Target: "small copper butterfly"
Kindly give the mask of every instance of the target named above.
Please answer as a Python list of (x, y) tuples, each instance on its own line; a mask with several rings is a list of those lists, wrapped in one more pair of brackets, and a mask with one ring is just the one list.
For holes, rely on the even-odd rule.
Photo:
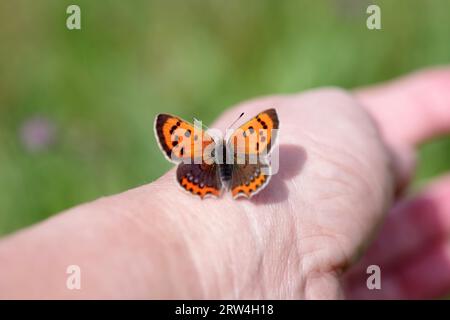
[(267, 157), (275, 143), (279, 122), (276, 110), (272, 108), (261, 112), (233, 132), (227, 140), (211, 136), (209, 129), (205, 130), (197, 124), (194, 125), (178, 117), (167, 114), (156, 115), (154, 128), (159, 146), (168, 160), (177, 164), (176, 177), (181, 187), (192, 194), (200, 196), (202, 199), (207, 196), (219, 197), (223, 190), (230, 190), (234, 199), (241, 196), (249, 198), (259, 192), (268, 184), (271, 175)]

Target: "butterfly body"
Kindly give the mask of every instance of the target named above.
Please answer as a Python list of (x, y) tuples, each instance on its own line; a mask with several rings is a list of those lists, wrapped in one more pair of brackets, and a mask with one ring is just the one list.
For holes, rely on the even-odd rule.
[(219, 167), (220, 178), (224, 184), (228, 184), (231, 181), (232, 177), (232, 173), (233, 165), (229, 164), (220, 164)]
[(166, 157), (171, 161), (178, 164), (176, 175), (178, 183), (187, 191), (202, 198), (209, 196), (219, 197), (223, 190), (230, 190), (234, 198), (241, 196), (249, 198), (263, 189), (267, 184), (271, 176), (270, 167), (267, 162), (267, 157), (270, 152), (275, 141), (279, 122), (275, 109), (269, 109), (260, 113), (239, 128), (226, 140), (220, 137), (213, 137), (206, 131), (175, 116), (164, 114), (158, 115), (155, 120), (155, 133), (161, 149)]

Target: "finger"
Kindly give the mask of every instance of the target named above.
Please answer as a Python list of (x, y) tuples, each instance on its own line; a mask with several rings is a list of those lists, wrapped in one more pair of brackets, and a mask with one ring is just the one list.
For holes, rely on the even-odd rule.
[(366, 269), (368, 265), (374, 264), (388, 266), (402, 259), (408, 259), (409, 256), (416, 254), (431, 243), (439, 242), (446, 238), (450, 230), (450, 175), (434, 183), (423, 192), (412, 199), (407, 200), (397, 205), (387, 217), (378, 237), (369, 249), (359, 264), (349, 271), (350, 274), (360, 274), (362, 270)]
[(431, 138), (450, 131), (450, 66), (421, 71), (379, 86), (359, 89), (355, 93), (360, 102), (372, 113), (385, 137), (390, 143), (414, 146)]
[(351, 299), (429, 299), (441, 297), (450, 292), (450, 241), (443, 241), (419, 253), (410, 259), (404, 261), (399, 265), (394, 268), (386, 269), (381, 265), (381, 288), (369, 290), (366, 283), (366, 279), (369, 275), (365, 274), (365, 278), (360, 277), (360, 281), (354, 281), (348, 284), (346, 288), (346, 296)]
[(387, 144), (387, 148), (390, 152), (391, 158), (392, 171), (396, 185), (395, 193), (396, 199), (399, 199), (410, 184), (410, 183), (413, 178), (416, 165), (416, 154), (414, 150), (410, 147), (405, 145), (397, 145)]

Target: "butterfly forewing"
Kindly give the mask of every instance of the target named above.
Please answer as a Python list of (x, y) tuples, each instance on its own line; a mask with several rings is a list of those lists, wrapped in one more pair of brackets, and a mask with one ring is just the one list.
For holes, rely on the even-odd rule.
[(168, 159), (174, 163), (178, 163), (182, 162), (187, 163), (195, 163), (199, 164), (205, 161), (210, 160), (207, 152), (214, 148), (214, 141), (211, 136), (206, 133), (201, 127), (196, 127), (190, 123), (178, 117), (167, 114), (160, 114), (156, 117), (155, 124), (155, 130), (158, 142), (162, 150)]
[(279, 125), (278, 117), (275, 109), (269, 109), (260, 113), (237, 129), (231, 136), (229, 140), (229, 147), (233, 149), (235, 153), (238, 157), (243, 154), (250, 155), (265, 155), (269, 153), (276, 140), (276, 136)]

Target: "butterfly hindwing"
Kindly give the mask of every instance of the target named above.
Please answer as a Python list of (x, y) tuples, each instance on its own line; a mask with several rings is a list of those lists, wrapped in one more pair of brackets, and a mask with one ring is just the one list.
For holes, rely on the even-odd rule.
[(190, 123), (178, 117), (167, 114), (159, 114), (155, 120), (155, 132), (159, 144), (166, 157), (171, 161), (175, 163), (185, 162), (189, 162), (188, 159), (192, 162), (196, 159), (200, 159), (200, 163), (203, 158), (203, 150), (213, 147), (214, 140), (204, 131), (200, 128), (195, 127)]
[(262, 162), (259, 162), (255, 164), (240, 164), (235, 165), (233, 169), (230, 187), (232, 195), (235, 198), (242, 196), (249, 198), (260, 191), (266, 186), (270, 179), (270, 167), (266, 164)]
[(218, 172), (218, 166), (215, 164), (208, 164), (204, 163), (200, 164), (188, 164), (180, 163), (177, 168), (177, 180), (182, 187), (189, 192), (203, 198), (206, 196), (213, 196), (217, 197), (220, 195), (222, 188), (222, 184)]

